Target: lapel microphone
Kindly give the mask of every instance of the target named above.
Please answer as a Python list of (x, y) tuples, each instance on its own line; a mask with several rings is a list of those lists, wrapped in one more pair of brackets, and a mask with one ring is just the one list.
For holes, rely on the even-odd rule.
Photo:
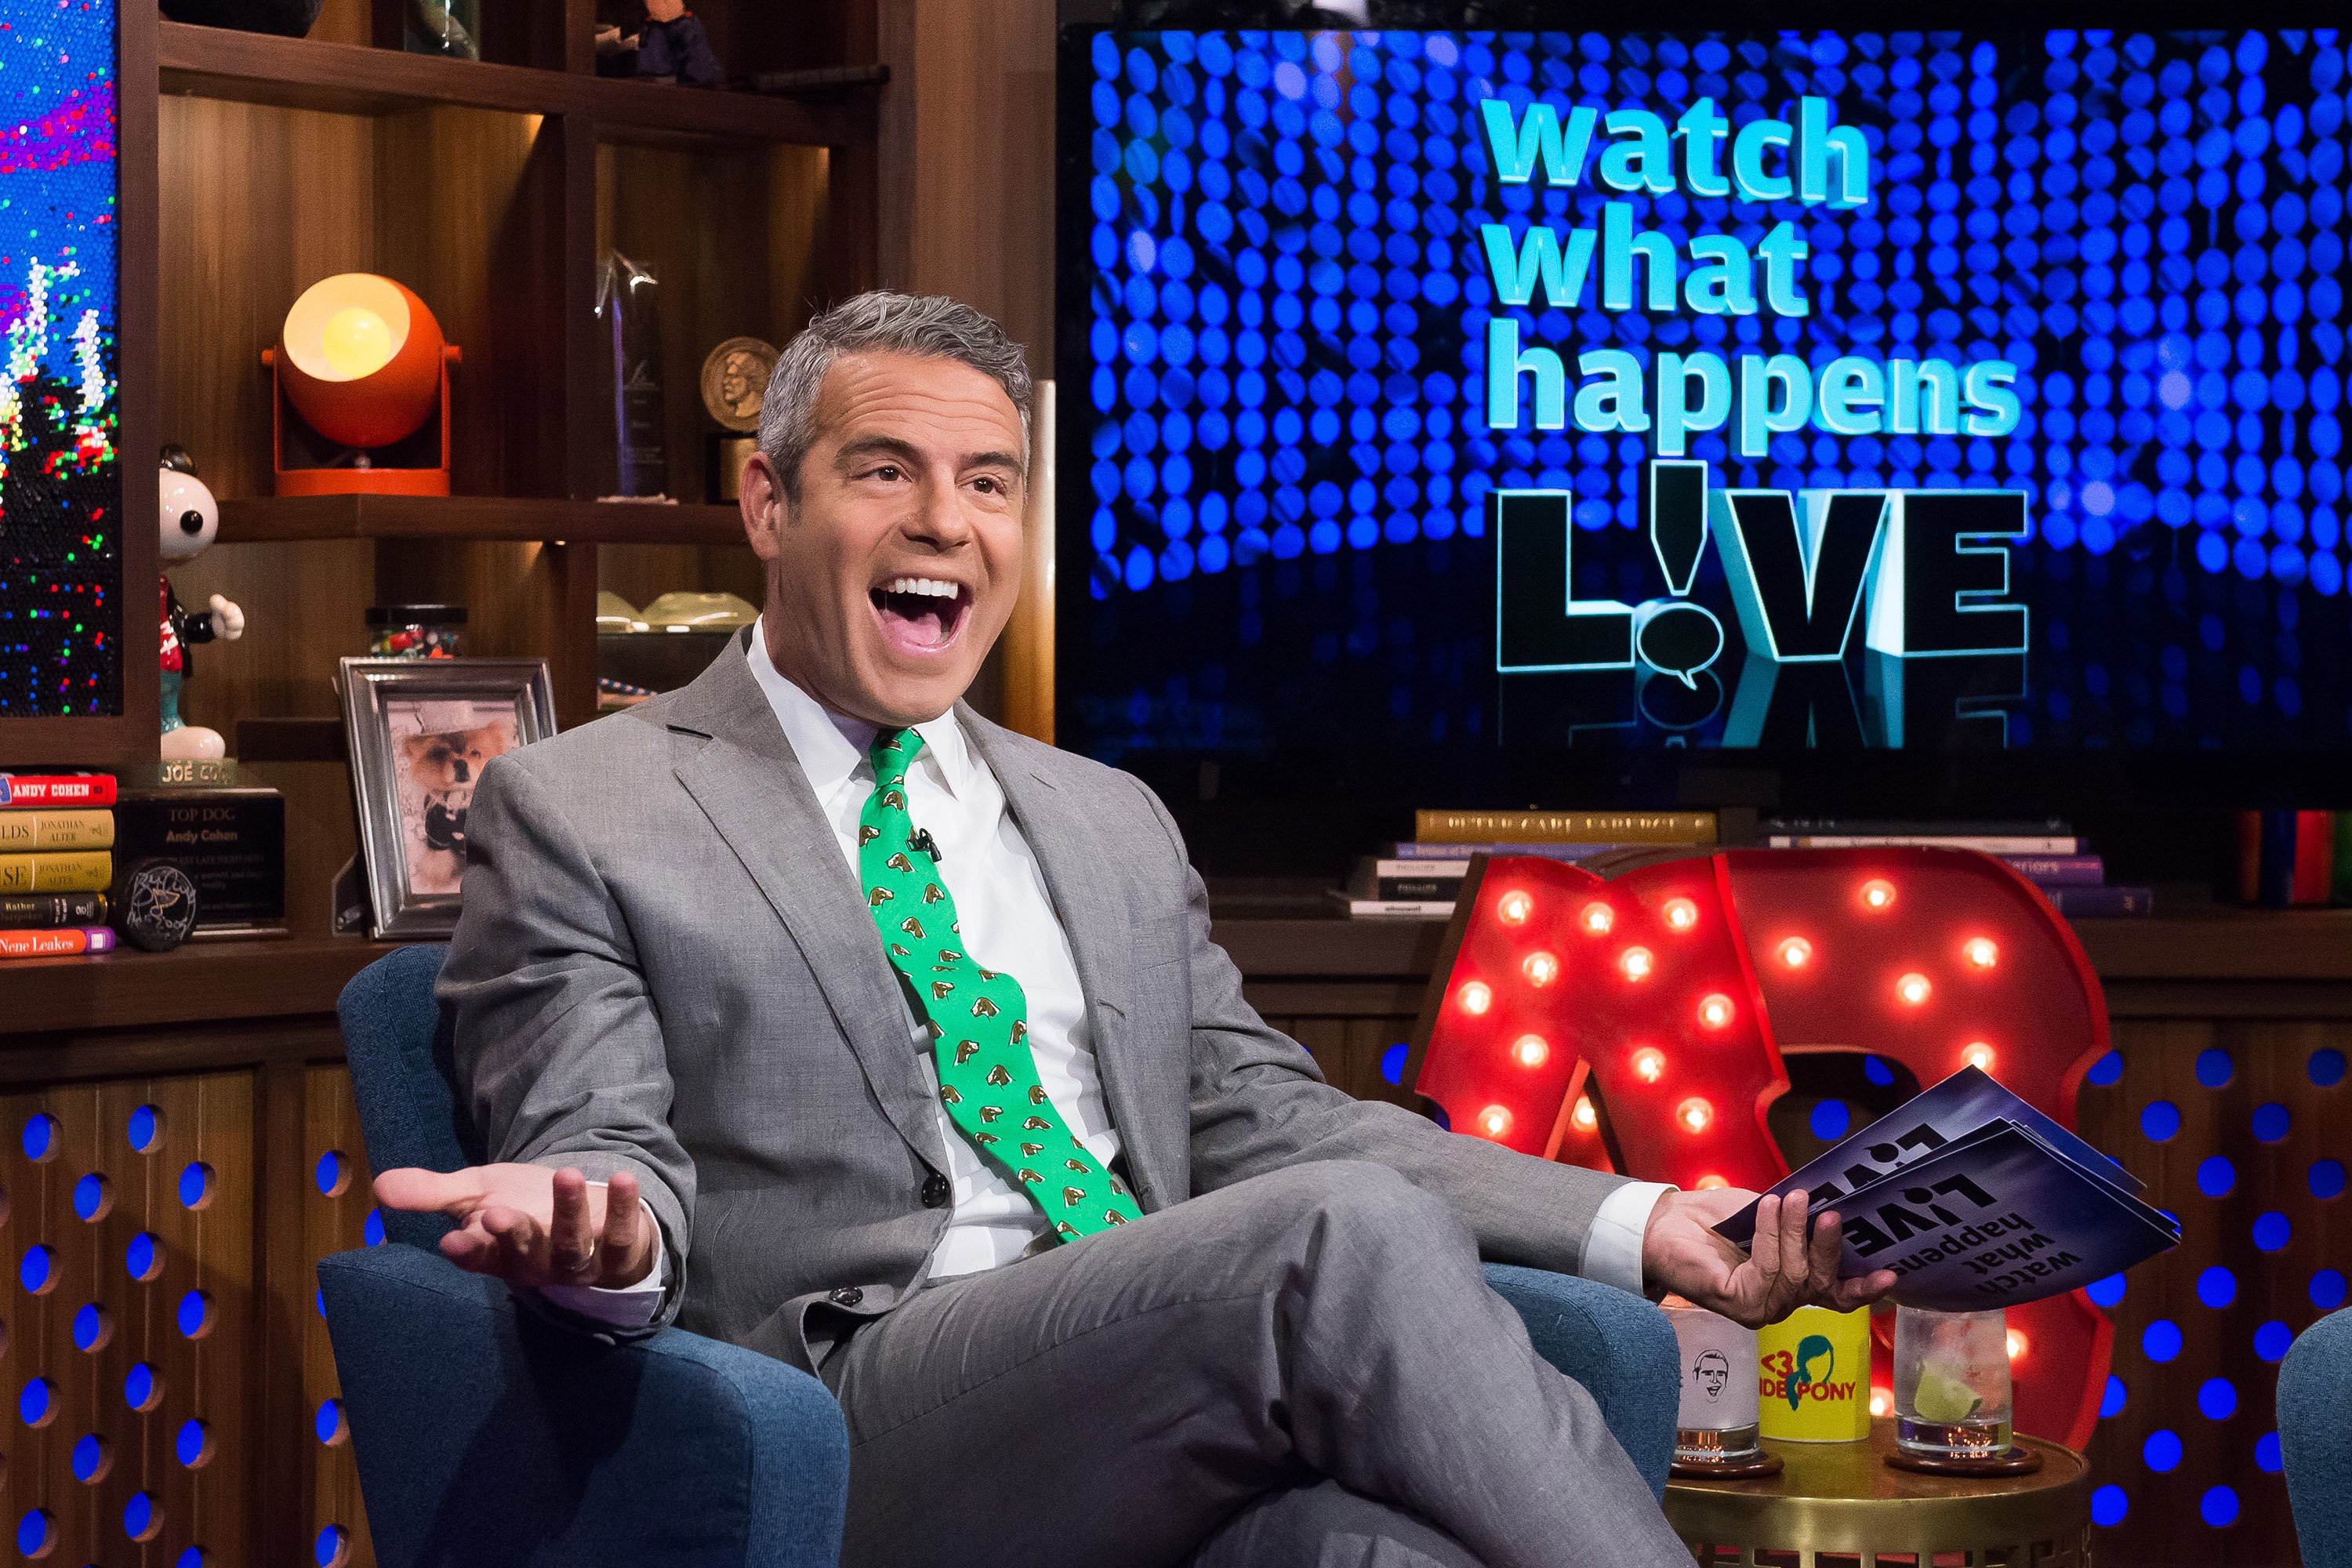
[(918, 829), (908, 840), (908, 847), (916, 852), (927, 854), (936, 865), (943, 859), (942, 854), (928, 829)]

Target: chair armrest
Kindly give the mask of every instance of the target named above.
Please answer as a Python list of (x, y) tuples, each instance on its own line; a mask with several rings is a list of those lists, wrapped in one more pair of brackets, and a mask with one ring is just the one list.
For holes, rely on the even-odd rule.
[(318, 1271), (377, 1559), (387, 1568), (452, 1564), (691, 1564), (698, 1568), (832, 1568), (838, 1559), (847, 1472), (847, 1433), (839, 1408), (817, 1379), (767, 1356), (673, 1329), (620, 1342), (567, 1330), (518, 1308), (504, 1284), (461, 1271), (434, 1253), (393, 1244), (323, 1258)]
[(1521, 1315), (1537, 1352), (1593, 1395), (1610, 1429), (1655, 1494), (1663, 1495), (1673, 1454), (1680, 1390), (1679, 1355), (1671, 1324), (1664, 1312), (1646, 1300), (1591, 1280), (1523, 1267), (1486, 1264), (1487, 1283)]
[(2277, 1384), (2277, 1426), (2287, 1488), (2305, 1568), (2352, 1568), (2352, 1310), (2339, 1310), (2319, 1320), (2295, 1339), (2282, 1365)]

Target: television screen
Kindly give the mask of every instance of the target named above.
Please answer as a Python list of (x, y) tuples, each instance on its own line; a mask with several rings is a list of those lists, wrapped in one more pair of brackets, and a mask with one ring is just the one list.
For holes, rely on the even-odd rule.
[(2352, 744), (2352, 628), (2344, 487), (2346, 39), (2334, 30), (2198, 32), (1066, 32), (1062, 64), (1059, 738), (1129, 766), (1177, 754), (1274, 758), (1541, 749), (2337, 751)]

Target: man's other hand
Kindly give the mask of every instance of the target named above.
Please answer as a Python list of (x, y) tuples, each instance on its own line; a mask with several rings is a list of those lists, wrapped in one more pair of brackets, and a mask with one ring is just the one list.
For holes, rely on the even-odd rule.
[(1897, 1277), (1888, 1269), (1842, 1280), (1838, 1272), (1843, 1241), (1835, 1211), (1824, 1212), (1809, 1245), (1806, 1238), (1807, 1194), (1801, 1189), (1759, 1201), (1750, 1249), (1746, 1254), (1711, 1228), (1756, 1199), (1752, 1191), (1722, 1188), (1664, 1194), (1652, 1211), (1643, 1243), (1643, 1280), (1753, 1329), (1778, 1321), (1800, 1306), (1816, 1305), (1842, 1311), (1870, 1304), (1892, 1289)]
[(444, 1214), (460, 1226), (439, 1242), (444, 1256), (463, 1268), (525, 1287), (586, 1286), (611, 1289), (636, 1284), (648, 1275), (655, 1257), (655, 1229), (643, 1208), (636, 1177), (625, 1172), (615, 1173), (605, 1187), (592, 1185), (577, 1169), (552, 1170), (530, 1163), (498, 1163), (441, 1173), (416, 1168), (394, 1169), (375, 1177), (374, 1195), (388, 1209)]

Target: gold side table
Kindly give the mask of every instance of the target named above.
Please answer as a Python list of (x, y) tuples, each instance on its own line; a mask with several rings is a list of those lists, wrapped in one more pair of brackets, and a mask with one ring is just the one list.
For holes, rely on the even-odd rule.
[(1752, 1480), (1669, 1481), (1664, 1505), (1666, 1517), (1703, 1568), (1728, 1565), (1814, 1568), (1821, 1558), (1851, 1560), (1857, 1568), (1874, 1568), (1892, 1556), (1928, 1568), (1938, 1559), (1976, 1568), (2090, 1568), (2089, 1468), (2081, 1457), (2060, 1446), (2021, 1435), (2015, 1441), (2042, 1454), (2043, 1465), (2034, 1473), (2008, 1477), (1951, 1477), (1897, 1470), (1883, 1461), (1895, 1443), (1893, 1421), (1874, 1420), (1868, 1443), (1803, 1443), (1766, 1440), (1763, 1446), (1785, 1460), (1780, 1475)]

